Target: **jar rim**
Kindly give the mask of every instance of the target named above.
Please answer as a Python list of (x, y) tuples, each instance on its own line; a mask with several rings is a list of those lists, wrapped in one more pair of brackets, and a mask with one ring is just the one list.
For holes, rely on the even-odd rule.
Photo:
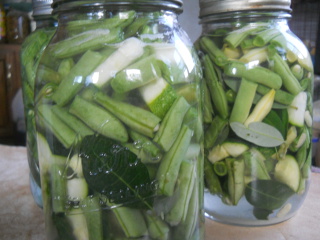
[(79, 9), (80, 8), (86, 8), (91, 7), (89, 8), (100, 7), (129, 7), (140, 6), (161, 7), (172, 10), (178, 12), (182, 12), (183, 0), (54, 0), (52, 5), (54, 13), (58, 12), (67, 11), (71, 10), (75, 8)]
[(262, 18), (267, 18), (269, 17), (273, 19), (290, 19), (291, 17), (291, 13), (286, 11), (280, 10), (276, 11), (272, 10), (266, 10), (260, 9), (258, 10), (248, 11), (244, 11), (224, 12), (215, 14), (207, 15), (201, 18), (200, 19), (200, 24), (202, 24), (214, 22), (223, 22), (227, 21), (231, 19), (233, 21), (239, 19), (250, 18), (255, 19), (259, 17)]
[(200, 0), (200, 18), (206, 17), (206, 16), (214, 14), (222, 13), (235, 12), (245, 11), (266, 10), (280, 10), (284, 11), (291, 12), (291, 0)]
[(52, 11), (52, 6), (53, 0), (32, 0), (33, 11), (33, 15), (34, 17), (37, 16), (47, 15), (51, 15)]

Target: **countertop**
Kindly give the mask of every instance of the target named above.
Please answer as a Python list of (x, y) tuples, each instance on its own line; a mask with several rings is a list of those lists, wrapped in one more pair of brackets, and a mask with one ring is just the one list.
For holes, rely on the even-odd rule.
[[(42, 214), (42, 210), (35, 205), (29, 189), (29, 173), (25, 147), (19, 147), (0, 145), (0, 206), (0, 240), (45, 240), (45, 235), (44, 218)], [(248, 240), (271, 240), (298, 240), (302, 239), (307, 240), (313, 240), (320, 239), (319, 231), (320, 215), (320, 173), (313, 172), (312, 177), (310, 190), (304, 203), (297, 215), (285, 222), (267, 227), (246, 227), (232, 226), (219, 223), (206, 219), (206, 240), (228, 240), (226, 239), (239, 240), (245, 239)]]

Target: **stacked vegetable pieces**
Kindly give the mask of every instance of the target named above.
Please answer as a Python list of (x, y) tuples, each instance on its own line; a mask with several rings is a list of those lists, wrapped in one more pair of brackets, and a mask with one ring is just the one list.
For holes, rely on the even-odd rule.
[(30, 171), (32, 176), (36, 183), (40, 186), (40, 182), (39, 163), (37, 150), (36, 135), (36, 129), (34, 107), (34, 89), (36, 74), (36, 70), (40, 60), (42, 53), (52, 37), (55, 31), (55, 27), (46, 27), (44, 28), (38, 29), (31, 34), (25, 41), (22, 45), (21, 50), (21, 70), (23, 97), (26, 127), (26, 138), (27, 152)]
[[(255, 218), (267, 220), (275, 210), (280, 210), (291, 196), (305, 196), (308, 184), (311, 161), (312, 105), (313, 66), (308, 52), (302, 43), (291, 33), (266, 22), (251, 24), (244, 24), (236, 28), (217, 29), (200, 38), (196, 46), (201, 53), (206, 83), (204, 100), (205, 150), (205, 185), (209, 192), (221, 198), (224, 205), (236, 206), (243, 197), (252, 207)], [(287, 214), (291, 208), (295, 211), (300, 206), (300, 202), (293, 206), (289, 203), (286, 208)]]
[[(37, 96), (37, 124), (44, 204), (47, 220), (48, 236), (53, 239), (57, 237), (61, 239), (114, 239), (118, 238), (175, 239), (179, 238), (188, 239), (202, 234), (201, 204), (200, 200), (202, 171), (201, 154), (202, 124), (201, 118), (199, 81), (201, 77), (201, 71), (197, 60), (190, 47), (182, 43), (182, 33), (158, 23), (159, 13), (140, 15), (133, 11), (118, 13), (111, 18), (102, 20), (74, 20), (61, 27), (68, 30), (69, 37), (59, 41), (59, 33), (54, 38), (53, 43), (47, 49), (38, 69)], [(156, 29), (167, 27), (166, 36)], [(179, 49), (174, 44), (174, 40), (179, 40)], [(49, 87), (51, 94), (46, 94)]]

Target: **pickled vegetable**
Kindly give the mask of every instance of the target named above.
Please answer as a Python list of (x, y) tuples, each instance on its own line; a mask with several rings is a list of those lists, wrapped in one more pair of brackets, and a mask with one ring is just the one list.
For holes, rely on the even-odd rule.
[[(228, 206), (239, 206), (239, 208), (230, 208), (230, 213), (237, 210), (236, 214), (247, 214), (259, 219), (273, 218), (276, 212), (290, 199), (305, 196), (306, 190), (304, 186), (308, 183), (308, 178), (303, 178), (301, 166), (309, 157), (311, 145), (310, 140), (311, 106), (312, 86), (310, 82), (306, 84), (303, 79), (313, 74), (308, 55), (303, 52), (305, 48), (301, 42), (295, 40), (295, 45), (290, 44), (292, 37), (287, 31), (266, 22), (253, 24), (242, 23), (237, 27), (219, 28), (206, 32), (199, 40), (198, 49), (201, 53), (206, 81), (213, 104), (214, 111), (208, 112), (204, 123), (205, 129), (205, 149), (206, 153), (205, 176), (205, 186), (210, 194), (221, 199), (221, 204)], [(225, 209), (224, 206), (217, 205), (215, 211), (213, 205), (204, 207), (215, 217), (215, 212), (219, 212), (218, 208)], [(233, 99), (226, 102), (224, 97), (232, 92), (234, 94)], [(284, 40), (284, 44), (278, 44), (280, 38)], [(257, 214), (260, 210), (268, 214)], [(271, 186), (277, 188), (273, 190), (267, 189)], [(246, 213), (250, 208), (252, 213)], [(220, 217), (221, 212), (216, 215)]]
[[(182, 39), (181, 32), (171, 28), (158, 20), (166, 17), (166, 13), (137, 13), (133, 11), (116, 13), (113, 18), (87, 20), (85, 16), (66, 23), (65, 38), (61, 39), (56, 35), (43, 56), (51, 56), (51, 67), (44, 60), (40, 62), (38, 73), (49, 67), (55, 73), (61, 76), (59, 81), (38, 76), (36, 86), (38, 137), (39, 144), (47, 147), (39, 148), (44, 199), (50, 235), (49, 239), (89, 239), (93, 240), (106, 239), (177, 239), (177, 234), (185, 235), (184, 239), (202, 239), (201, 205), (199, 196), (201, 192), (200, 169), (202, 158), (202, 134), (200, 100), (200, 80), (202, 76), (199, 62), (190, 44), (183, 45), (183, 51), (175, 46), (175, 40)], [(52, 82), (56, 87), (50, 89), (50, 97), (45, 93)], [(149, 31), (163, 28), (168, 29), (163, 33)], [(146, 41), (146, 26), (150, 27)]]

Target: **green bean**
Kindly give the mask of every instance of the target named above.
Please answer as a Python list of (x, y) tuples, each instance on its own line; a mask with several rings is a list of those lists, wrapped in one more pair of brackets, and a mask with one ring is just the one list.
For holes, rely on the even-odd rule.
[(69, 112), (67, 109), (59, 107), (59, 106), (56, 105), (52, 107), (52, 113), (56, 115), (59, 118), (72, 129), (81, 135), (81, 137), (84, 137), (88, 135), (93, 135), (94, 133), (92, 130), (81, 121), (77, 118), (71, 114)]
[[(275, 101), (285, 105), (290, 105), (292, 102), (295, 96), (287, 92), (280, 89), (279, 89), (275, 91), (274, 101), (275, 99)], [(267, 93), (272, 89), (265, 86), (259, 84), (257, 88), (257, 92), (263, 95), (267, 94)]]
[(280, 35), (281, 34), (278, 29), (266, 29), (266, 30), (259, 32), (255, 37), (253, 41), (253, 44), (256, 46), (260, 47), (264, 46), (268, 43), (274, 38)]
[(178, 191), (178, 194), (175, 200), (175, 202), (173, 206), (170, 210), (165, 216), (165, 220), (172, 226), (174, 226), (178, 225), (181, 221), (185, 221), (187, 214), (189, 203), (192, 193), (195, 181), (195, 171), (194, 164), (191, 162), (183, 161), (180, 167), (178, 181), (176, 191)]
[(214, 112), (211, 100), (210, 93), (208, 89), (207, 85), (204, 81), (203, 86), (203, 97), (204, 101), (203, 106), (203, 119), (204, 123), (211, 123), (212, 121), (212, 117), (214, 113)]
[(61, 81), (61, 75), (57, 72), (43, 65), (42, 65), (38, 67), (37, 76), (37, 78), (42, 79), (43, 82), (51, 82), (57, 84), (59, 84)]
[(303, 68), (298, 64), (294, 64), (294, 65), (290, 67), (291, 70), (294, 76), (299, 80), (301, 80), (303, 78), (304, 72)]
[(228, 123), (227, 119), (223, 119), (219, 116), (215, 116), (213, 119), (213, 120), (208, 129), (205, 131), (204, 136), (204, 147), (207, 149), (212, 148), (215, 144), (218, 138), (220, 133), (224, 131), (222, 130), (227, 127), (228, 127)]
[(79, 96), (76, 96), (70, 106), (69, 111), (71, 113), (87, 124), (90, 128), (99, 133), (109, 138), (117, 140), (121, 142), (126, 142), (128, 139), (128, 135), (127, 131), (121, 122), (111, 114), (105, 110), (101, 107), (95, 104), (83, 99)]
[(200, 44), (201, 48), (205, 50), (205, 51), (213, 62), (219, 66), (225, 66), (223, 65), (227, 63), (227, 58), (223, 52), (223, 51), (219, 49), (211, 39), (207, 37), (202, 37), (200, 41)]
[(186, 100), (181, 96), (179, 96), (175, 101), (165, 116), (160, 126), (160, 127), (153, 140), (157, 143), (166, 151), (168, 151), (174, 143), (178, 136), (183, 122), (184, 117), (189, 109), (191, 107), (190, 106)]
[(193, 133), (188, 127), (184, 125), (181, 129), (179, 134), (176, 140), (173, 145), (168, 152), (164, 155), (162, 160), (161, 160), (159, 168), (157, 174), (157, 178), (159, 186), (159, 193), (168, 196), (172, 196), (174, 192), (175, 182), (176, 184), (181, 163), (189, 146), (190, 141)]
[(240, 45), (243, 40), (253, 32), (257, 31), (257, 28), (254, 26), (255, 27), (248, 25), (240, 29), (233, 31), (228, 34), (224, 40), (226, 42), (231, 46), (234, 48), (235, 48), (239, 45)]
[(151, 211), (150, 212), (146, 212), (145, 215), (147, 221), (148, 229), (149, 234), (152, 239), (165, 240), (169, 237), (168, 236), (170, 230), (168, 226), (165, 221), (164, 221), (157, 216), (153, 215)]
[(226, 175), (227, 173), (227, 167), (225, 162), (223, 161), (217, 161), (219, 162), (215, 162), (213, 165), (214, 172), (219, 176), (221, 177)]
[(274, 62), (274, 71), (278, 74), (279, 74), (282, 79), (284, 87), (291, 93), (296, 96), (299, 92), (303, 91), (299, 82), (295, 77), (291, 71), (288, 65), (282, 58), (279, 54), (276, 53), (272, 58), (272, 59)]
[(121, 41), (120, 32), (120, 28), (114, 28), (110, 30), (108, 29), (99, 29), (87, 31), (66, 39), (50, 46), (49, 49), (54, 57), (60, 58), (64, 58), (71, 57), (78, 54), (85, 52), (89, 50), (94, 50), (103, 47), (107, 43), (115, 43)]
[(63, 145), (67, 148), (68, 148), (73, 144), (76, 142), (77, 136), (76, 132), (73, 130), (59, 118), (59, 117), (52, 113), (52, 106), (50, 105), (43, 104), (39, 106), (38, 105), (37, 111), (39, 115), (39, 116), (43, 121), (46, 127), (51, 130), (51, 131)]
[(244, 78), (242, 78), (239, 90), (236, 97), (235, 102), (232, 109), (230, 117), (230, 122), (239, 122), (244, 123), (247, 118), (249, 115), (250, 111), (256, 91), (258, 84), (247, 80)]
[(156, 130), (161, 119), (149, 111), (131, 104), (115, 100), (105, 94), (101, 92), (97, 92), (94, 97), (94, 101), (100, 105), (111, 113), (132, 129), (146, 136), (153, 137)]
[(80, 59), (71, 70), (67, 76), (63, 78), (57, 89), (53, 95), (52, 98), (58, 105), (63, 106), (67, 104), (83, 87), (85, 84), (86, 77), (89, 75), (100, 62), (102, 59), (102, 55), (99, 53), (91, 51), (87, 51)]
[(70, 71), (74, 65), (74, 62), (72, 58), (65, 58), (67, 59), (63, 59), (59, 65), (58, 72), (62, 78), (63, 78), (68, 75)]
[(228, 170), (228, 190), (230, 198), (231, 201), (233, 205), (237, 205), (244, 192), (245, 187), (244, 178), (244, 169), (245, 167), (244, 160), (242, 159), (226, 158), (226, 163)]
[(212, 101), (219, 115), (223, 118), (227, 118), (229, 115), (229, 109), (227, 101), (226, 94), (221, 83), (219, 81), (215, 70), (207, 54), (205, 57), (204, 55), (204, 65), (205, 69), (204, 74), (207, 85), (209, 90), (211, 94)]
[(222, 188), (218, 177), (214, 171), (212, 167), (212, 165), (206, 158), (204, 161), (204, 174), (206, 186), (211, 194), (222, 194)]
[(243, 72), (242, 77), (246, 78), (245, 79), (253, 82), (262, 84), (273, 89), (280, 89), (280, 88), (282, 85), (282, 80), (280, 76), (272, 71), (268, 69), (263, 67), (258, 66)]

